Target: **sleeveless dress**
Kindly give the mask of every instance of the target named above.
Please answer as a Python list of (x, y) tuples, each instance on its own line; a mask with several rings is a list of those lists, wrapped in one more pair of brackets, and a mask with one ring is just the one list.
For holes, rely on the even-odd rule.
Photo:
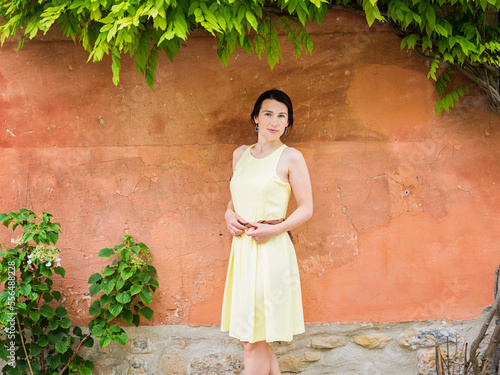
[[(230, 336), (251, 343), (259, 341), (292, 341), (293, 335), (305, 332), (303, 314), (299, 273), (295, 251), (288, 233), (285, 232), (260, 245), (244, 233), (239, 237), (233, 237), (225, 287), (222, 311), (221, 330), (228, 331)], [(231, 194), (235, 212), (244, 219), (251, 222), (284, 218), (286, 214), (291, 188), (289, 184), (282, 181), (275, 171), (283, 151), (287, 146), (283, 145), (268, 156), (260, 159), (253, 157), (250, 151), (255, 145), (246, 149), (237, 164), (230, 185)]]

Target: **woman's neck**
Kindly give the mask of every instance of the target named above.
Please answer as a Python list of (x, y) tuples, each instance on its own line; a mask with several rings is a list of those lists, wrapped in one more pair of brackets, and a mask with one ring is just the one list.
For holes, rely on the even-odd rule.
[(278, 140), (270, 142), (262, 140), (258, 140), (258, 141), (253, 148), (252, 153), (255, 157), (265, 157), (269, 155), (276, 150), (282, 146), (284, 144), (279, 140)]

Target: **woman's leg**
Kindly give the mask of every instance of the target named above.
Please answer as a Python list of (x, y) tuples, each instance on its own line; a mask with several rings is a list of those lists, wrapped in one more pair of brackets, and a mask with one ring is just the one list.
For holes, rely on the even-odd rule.
[(243, 347), (244, 351), (244, 363), (245, 375), (269, 375), (271, 370), (271, 357), (269, 352), (268, 345), (265, 341), (255, 342), (256, 343), (243, 342), (239, 341)]
[(271, 361), (270, 366), (270, 375), (280, 375), (281, 373), (278, 360), (276, 355), (271, 346), (268, 343), (268, 348)]
[(253, 343), (239, 341), (244, 350), (244, 361), (245, 375), (280, 375), (281, 373), (276, 355), (270, 345), (264, 341)]

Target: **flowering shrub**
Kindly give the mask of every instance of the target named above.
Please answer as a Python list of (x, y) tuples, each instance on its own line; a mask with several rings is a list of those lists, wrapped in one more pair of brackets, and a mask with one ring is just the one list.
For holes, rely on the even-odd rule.
[(56, 375), (70, 374), (79, 371), (81, 375), (90, 375), (94, 364), (77, 354), (82, 347), (92, 347), (94, 343), (93, 336), (99, 339), (100, 346), (104, 347), (113, 341), (123, 345), (129, 340), (125, 332), (118, 324), (110, 322), (117, 318), (128, 324), (133, 323), (137, 326), (140, 321), (139, 315), (151, 320), (154, 312), (147, 306), (152, 300), (152, 294), (158, 285), (155, 268), (146, 263), (150, 258), (147, 246), (142, 243), (135, 244), (131, 236), (125, 236), (124, 243), (99, 251), (99, 257), (111, 257), (119, 250), (120, 261), (114, 260), (111, 266), (106, 266), (102, 272), (93, 274), (89, 279), (91, 296), (98, 296), (89, 309), (89, 314), (95, 318), (89, 323), (89, 330), (85, 334), (79, 326), (71, 328), (72, 322), (65, 307), (60, 305), (62, 293), (53, 289), (53, 274), (65, 277), (65, 270), (61, 265), (60, 251), (55, 246), (59, 238), (60, 224), (51, 222), (53, 216), (44, 212), (41, 218), (25, 208), (16, 212), (0, 213), (0, 223), (15, 230), (20, 226), (24, 233), (12, 241), (10, 247), (0, 243), (0, 281), (3, 285), (3, 290), (0, 294), (0, 332), (0, 358), (7, 362), (0, 374), (19, 375), (23, 374), (40, 375)]

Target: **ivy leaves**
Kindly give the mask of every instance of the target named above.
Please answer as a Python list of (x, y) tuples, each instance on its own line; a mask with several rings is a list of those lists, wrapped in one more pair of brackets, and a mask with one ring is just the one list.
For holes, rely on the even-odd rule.
[[(23, 229), (22, 234), (16, 239), (11, 239), (12, 247), (5, 251), (0, 251), (0, 280), (4, 284), (0, 295), (0, 323), (9, 328), (10, 335), (0, 335), (0, 358), (5, 361), (14, 354), (17, 358), (16, 367), (8, 366), (3, 367), (3, 373), (12, 375), (28, 373), (29, 368), (39, 375), (42, 368), (44, 373), (59, 373), (59, 369), (67, 364), (74, 374), (77, 370), (82, 374), (90, 375), (94, 366), (92, 362), (85, 360), (73, 350), (78, 345), (89, 347), (93, 345), (92, 339), (83, 333), (81, 329), (76, 327), (71, 330), (71, 320), (65, 307), (56, 304), (61, 302), (62, 293), (53, 289), (53, 274), (65, 277), (65, 268), (53, 265), (59, 261), (59, 250), (54, 247), (59, 237), (59, 223), (53, 223), (51, 214), (43, 213), (40, 217), (25, 208), (16, 212), (0, 213), (0, 222), (8, 228), (11, 224), (13, 230), (19, 226)], [(16, 349), (13, 353), (6, 349), (12, 346), (13, 341)], [(2, 243), (0, 249), (7, 248)], [(23, 337), (31, 337), (28, 342)]]
[(159, 285), (154, 277), (157, 273), (154, 267), (146, 263), (145, 259), (149, 260), (148, 247), (142, 243), (135, 243), (130, 235), (126, 235), (123, 242), (113, 248), (104, 248), (100, 250), (99, 257), (109, 258), (115, 255), (119, 255), (119, 260), (114, 260), (111, 265), (106, 266), (100, 273), (95, 273), (90, 276), (88, 282), (91, 286), (89, 290), (91, 296), (101, 295), (91, 305), (89, 311), (90, 315), (97, 317), (89, 323), (89, 328), (94, 336), (98, 337), (100, 346), (103, 347), (114, 341), (120, 344), (125, 344), (128, 339), (126, 332), (116, 324), (110, 322), (117, 318), (128, 324), (140, 325), (140, 315), (150, 321), (153, 317), (153, 311), (148, 305), (152, 302), (153, 294)]
[(8, 362), (9, 358), (16, 357), (16, 366), (4, 366), (3, 373), (13, 375), (29, 373), (38, 374), (58, 374), (78, 372), (83, 375), (91, 375), (94, 364), (77, 354), (82, 347), (91, 347), (95, 344), (92, 335), (99, 339), (99, 343), (102, 348), (113, 341), (124, 346), (129, 338), (122, 327), (112, 321), (117, 318), (128, 324), (139, 325), (141, 316), (149, 320), (153, 319), (153, 311), (150, 307), (154, 293), (159, 285), (156, 279), (156, 269), (147, 262), (151, 260), (147, 246), (142, 243), (134, 243), (132, 237), (127, 235), (122, 243), (112, 248), (103, 248), (98, 256), (109, 258), (116, 254), (120, 258), (114, 260), (101, 271), (90, 276), (89, 280), (91, 296), (98, 296), (89, 309), (90, 315), (95, 317), (89, 324), (90, 333), (84, 333), (80, 327), (71, 328), (72, 322), (65, 307), (61, 306), (62, 293), (53, 289), (53, 274), (65, 277), (65, 269), (59, 265), (59, 250), (53, 246), (58, 241), (59, 223), (52, 223), (52, 215), (44, 212), (40, 218), (29, 210), (21, 209), (16, 212), (0, 213), (0, 223), (13, 228), (22, 227), (24, 234), (12, 240), (10, 248), (0, 242), (0, 282), (2, 286), (0, 294), (0, 323), (4, 328), (4, 334), (0, 335), (0, 359)]
[[(421, 56), (428, 59), (430, 63), (428, 77), (436, 81), (436, 90), (440, 97), (435, 106), (436, 115), (443, 110), (448, 111), (468, 89), (468, 85), (448, 89), (448, 84), (453, 73), (460, 70), (472, 79), (473, 85), (477, 83), (484, 92), (498, 91), (496, 84), (491, 85), (491, 80), (498, 79), (500, 64), (500, 30), (498, 26), (498, 21), (492, 21), (490, 15), (500, 11), (500, 0), (478, 0), (474, 1), (458, 0), (393, 0), (378, 2), (381, 8), (386, 10), (387, 20), (392, 23), (398, 35), (405, 35), (401, 42), (401, 50), (406, 49), (415, 51)], [(496, 107), (500, 111), (500, 101), (497, 94)], [(489, 103), (495, 109), (495, 101)], [(379, 20), (386, 20), (382, 15)]]
[(200, 30), (217, 38), (218, 54), (224, 65), (237, 48), (242, 48), (249, 53), (256, 52), (260, 58), (263, 52), (267, 53), (268, 64), (272, 67), (282, 58), (278, 31), (284, 30), (289, 40), (293, 43), (297, 56), (303, 51), (311, 53), (313, 43), (304, 28), (306, 21), (320, 22), (326, 15), (326, 0), (277, 0), (266, 3), (262, 0), (180, 0), (175, 2), (160, 0), (137, 1), (105, 0), (94, 1), (86, 0), (57, 0), (38, 2), (24, 0), (15, 2), (0, 2), (0, 40), (3, 45), (6, 38), (15, 34), (19, 30), (23, 32), (19, 45), (21, 49), (26, 38), (33, 38), (40, 32), (44, 33), (56, 25), (63, 31), (64, 35), (80, 43), (89, 53), (88, 61), (99, 62), (106, 54), (111, 56), (114, 85), (118, 84), (121, 67), (120, 59), (123, 54), (130, 54), (134, 58), (137, 72), (144, 77), (147, 84), (153, 87), (159, 54), (164, 52), (171, 61), (179, 50), (182, 42), (187, 40), (192, 30)]

